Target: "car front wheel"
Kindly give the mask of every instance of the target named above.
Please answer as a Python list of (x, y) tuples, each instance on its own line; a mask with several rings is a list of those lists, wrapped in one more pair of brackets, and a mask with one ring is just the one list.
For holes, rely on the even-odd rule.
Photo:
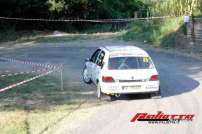
[(82, 73), (83, 77), (83, 81), (87, 84), (91, 84), (92, 82), (89, 76), (88, 71), (86, 65), (83, 70), (83, 75)]

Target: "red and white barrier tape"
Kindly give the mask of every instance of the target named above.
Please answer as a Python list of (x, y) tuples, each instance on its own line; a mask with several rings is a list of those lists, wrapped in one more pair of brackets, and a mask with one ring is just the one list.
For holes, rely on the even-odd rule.
[(95, 20), (91, 19), (62, 19), (56, 20), (58, 19), (45, 19), (39, 18), (35, 19), (31, 18), (23, 18), (7, 17), (0, 17), (1, 20), (7, 20), (22, 21), (36, 21), (51, 22), (84, 22), (99, 23), (114, 23), (125, 22), (129, 22), (137, 20), (143, 20), (154, 19), (158, 19), (172, 17), (174, 16), (158, 16), (160, 17), (155, 17), (139, 18), (132, 18), (116, 19), (99, 19)]
[(4, 88), (0, 89), (0, 93), (13, 88), (21, 85), (29, 82), (36, 79), (47, 75), (55, 71), (53, 70), (46, 72), (42, 74), (36, 76), (23, 81), (10, 85)]
[(2, 88), (0, 89), (0, 93), (13, 88), (18, 86), (29, 82), (38, 78), (39, 78), (43, 76), (45, 76), (55, 71), (62, 71), (63, 69), (63, 65), (61, 64), (62, 65), (58, 65), (44, 64), (36, 63), (28, 61), (24, 61), (18, 60), (11, 58), (0, 57), (0, 60), (5, 60), (9, 62), (13, 62), (21, 64), (26, 64), (36, 66), (43, 67), (45, 68), (40, 69), (36, 71), (26, 72), (15, 73), (11, 74), (11, 73), (7, 75), (1, 75), (0, 77), (6, 77), (16, 75), (29, 73), (33, 73), (38, 71), (40, 70), (40, 72), (44, 72), (43, 73), (28, 79), (14, 84), (8, 86), (4, 88)]
[(13, 73), (5, 74), (1, 74), (0, 77), (7, 77), (21, 75), (26, 74), (30, 74), (42, 72), (42, 70), (37, 70), (35, 71), (31, 71), (23, 72)]
[(62, 69), (62, 65), (59, 65), (45, 64), (38, 63), (27, 61), (18, 60), (11, 58), (0, 57), (0, 60), (4, 60), (9, 62), (13, 62), (21, 64), (25, 64), (29, 65), (38, 66), (51, 69), (56, 70), (54, 69), (58, 70), (61, 70)]

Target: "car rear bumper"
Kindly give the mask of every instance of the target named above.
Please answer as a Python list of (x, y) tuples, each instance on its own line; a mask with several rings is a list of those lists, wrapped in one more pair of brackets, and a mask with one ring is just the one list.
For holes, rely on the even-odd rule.
[(145, 93), (149, 93), (156, 92), (160, 90), (159, 88), (160, 82), (158, 81), (149, 81), (147, 82), (142, 82), (126, 83), (117, 83), (119, 82), (111, 83), (101, 83), (101, 91), (106, 94), (132, 94)]

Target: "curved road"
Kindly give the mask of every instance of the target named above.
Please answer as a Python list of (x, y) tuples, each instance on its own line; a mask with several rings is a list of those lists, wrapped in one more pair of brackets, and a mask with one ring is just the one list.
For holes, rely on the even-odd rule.
[[(184, 134), (198, 134), (202, 128), (202, 60), (199, 60), (182, 56), (166, 53), (152, 49), (147, 49), (155, 63), (160, 74), (162, 93), (162, 99), (150, 99), (147, 95), (141, 96), (143, 95), (124, 96), (113, 102), (109, 102), (105, 105), (101, 105), (95, 112), (86, 119), (81, 121), (77, 121), (78, 117), (74, 120), (74, 124), (68, 125), (71, 122), (67, 122), (66, 126), (61, 129), (59, 127), (60, 133), (73, 134), (140, 134), (144, 133), (157, 134), (171, 134), (175, 133)], [(82, 82), (80, 74), (83, 66), (84, 58), (89, 57), (96, 47), (106, 45), (135, 45), (131, 42), (126, 42), (114, 39), (97, 38), (88, 40), (84, 39), (71, 40), (63, 42), (62, 41), (56, 42), (45, 42), (35, 43), (35, 45), (31, 47), (23, 48), (10, 49), (7, 51), (1, 52), (1, 55), (18, 58), (19, 59), (27, 59), (38, 62), (60, 63), (64, 63), (65, 67), (65, 82), (67, 87), (73, 84), (76, 84), (84, 90), (83, 92), (89, 93), (87, 97), (90, 100), (95, 100), (94, 93), (95, 95), (95, 87), (91, 86), (87, 86)], [(139, 112), (147, 112), (154, 115), (157, 111), (162, 111), (169, 114), (195, 114), (194, 120), (190, 122), (183, 122), (179, 124), (149, 124), (146, 122), (141, 122), (131, 123), (130, 121), (135, 114)], [(58, 133), (56, 129), (54, 133)]]

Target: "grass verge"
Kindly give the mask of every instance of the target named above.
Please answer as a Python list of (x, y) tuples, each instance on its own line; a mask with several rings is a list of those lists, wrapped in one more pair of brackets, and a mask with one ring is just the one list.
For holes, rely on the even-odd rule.
[(183, 21), (182, 17), (177, 17), (179, 18), (171, 18), (156, 20), (141, 21), (141, 20), (131, 24), (130, 29), (124, 34), (123, 35), (123, 39), (126, 40), (135, 40), (147, 42), (151, 43), (156, 47), (172, 47), (173, 43), (174, 45), (176, 31), (181, 27)]
[[(33, 81), (29, 83), (23, 85), (0, 94), (0, 134), (38, 134), (43, 133), (47, 129), (58, 122), (66, 116), (73, 110), (82, 102), (84, 101), (83, 96), (79, 94), (74, 94), (73, 91), (78, 90), (76, 91), (83, 90), (73, 86), (69, 87), (65, 85), (66, 88), (62, 91), (60, 90), (59, 83), (61, 81), (54, 76), (46, 76)], [(1, 79), (1, 87), (5, 87), (6, 85), (32, 77), (34, 75), (21, 75), (13, 77)]]

